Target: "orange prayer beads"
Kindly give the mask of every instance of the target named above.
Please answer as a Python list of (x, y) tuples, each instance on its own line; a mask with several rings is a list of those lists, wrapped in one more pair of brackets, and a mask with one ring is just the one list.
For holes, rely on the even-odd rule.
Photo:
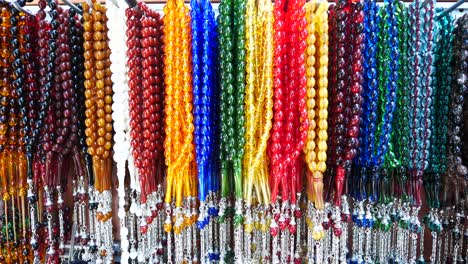
[(88, 153), (92, 156), (93, 162), (93, 170), (95, 177), (94, 185), (95, 189), (94, 198), (98, 204), (97, 208), (96, 217), (100, 224), (101, 237), (105, 238), (100, 240), (101, 244), (97, 247), (101, 249), (99, 253), (103, 259), (112, 259), (112, 225), (111, 221), (112, 213), (112, 196), (111, 192), (112, 184), (112, 161), (110, 153), (112, 146), (112, 86), (110, 64), (110, 50), (108, 46), (106, 7), (97, 2), (92, 2), (92, 9), (87, 3), (83, 3), (84, 54), (85, 100), (85, 127), (86, 143), (88, 146)]
[[(164, 230), (170, 234), (173, 229), (175, 235), (176, 251), (175, 258), (177, 263), (181, 260), (180, 233), (188, 226), (192, 225), (196, 219), (195, 214), (186, 214), (187, 210), (182, 210), (182, 203), (186, 204), (194, 210), (193, 202), (197, 192), (193, 137), (194, 128), (192, 110), (192, 73), (191, 50), (190, 13), (183, 0), (170, 0), (164, 8), (164, 47), (165, 59), (164, 72), (166, 88), (165, 93), (165, 128), (166, 136), (164, 144), (166, 163), (168, 167), (165, 199), (167, 216), (164, 225)], [(174, 199), (175, 207), (172, 213), (174, 217), (174, 227), (172, 227), (171, 211), (170, 204)], [(172, 259), (171, 245), (168, 244), (168, 259)]]

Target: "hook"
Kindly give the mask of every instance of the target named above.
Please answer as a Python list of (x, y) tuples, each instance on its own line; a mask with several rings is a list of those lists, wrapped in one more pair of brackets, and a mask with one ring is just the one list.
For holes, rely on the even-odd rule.
[(61, 0), (72, 9), (77, 12), (77, 13), (82, 14), (82, 10), (77, 6), (69, 0)]
[(440, 19), (451, 12), (464, 3), (465, 3), (466, 0), (460, 0), (458, 1), (450, 7), (445, 10), (440, 14), (436, 17), (436, 20), (439, 20)]

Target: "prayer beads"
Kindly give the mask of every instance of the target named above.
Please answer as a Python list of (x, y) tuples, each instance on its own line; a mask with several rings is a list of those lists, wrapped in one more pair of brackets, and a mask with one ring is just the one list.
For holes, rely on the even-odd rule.
[(98, 258), (107, 263), (112, 262), (112, 214), (111, 208), (112, 200), (111, 188), (112, 184), (111, 180), (112, 170), (110, 155), (112, 144), (112, 82), (110, 77), (111, 73), (109, 66), (110, 65), (106, 22), (105, 7), (98, 3), (93, 3), (92, 10), (87, 3), (83, 3), (84, 34), (84, 76), (86, 116), (85, 125), (86, 126), (85, 133), (88, 153), (92, 156), (94, 183), (95, 190), (90, 190), (90, 203), (96, 211), (90, 214), (96, 217), (94, 229), (96, 235), (91, 236), (92, 244), (95, 244), (99, 250)]

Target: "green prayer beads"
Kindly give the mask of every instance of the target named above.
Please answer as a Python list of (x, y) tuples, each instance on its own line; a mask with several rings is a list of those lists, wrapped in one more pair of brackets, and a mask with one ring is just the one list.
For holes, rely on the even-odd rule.
[(219, 74), (221, 87), (220, 103), (221, 117), (221, 147), (220, 151), (221, 159), (222, 196), (227, 198), (234, 189), (236, 198), (242, 198), (242, 166), (244, 142), (244, 97), (245, 75), (245, 61), (244, 38), (245, 31), (244, 24), (245, 0), (225, 0), (221, 2), (219, 9), (220, 14), (218, 18), (219, 27), (219, 37), (220, 47), (219, 51), (220, 65), (220, 70)]

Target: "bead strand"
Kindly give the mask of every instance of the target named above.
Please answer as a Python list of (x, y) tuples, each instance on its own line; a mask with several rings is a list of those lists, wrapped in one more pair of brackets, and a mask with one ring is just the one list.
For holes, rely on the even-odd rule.
[(37, 37), (37, 21), (35, 17), (24, 15), (25, 23), (23, 27), (20, 31), (22, 34), (22, 39), (21, 46), (23, 50), (21, 59), (23, 64), (25, 74), (23, 99), (25, 103), (26, 111), (26, 115), (23, 115), (23, 121), (26, 127), (24, 138), (25, 157), (26, 161), (25, 163), (27, 180), (26, 179), (27, 186), (26, 186), (28, 205), (27, 209), (29, 212), (29, 230), (27, 231), (29, 242), (27, 243), (28, 249), (23, 252), (28, 252), (28, 254), (22, 254), (32, 262), (34, 258), (33, 251), (37, 234), (36, 225), (36, 217), (35, 213), (36, 209), (36, 203), (37, 199), (35, 195), (35, 189), (33, 175), (33, 147), (29, 145), (35, 129), (35, 120), (38, 119), (38, 113), (39, 89), (37, 81), (38, 78), (36, 62), (37, 56), (37, 45), (34, 41)]
[[(127, 167), (131, 178), (133, 178), (134, 167), (131, 165), (130, 152), (129, 99), (127, 51), (128, 49), (126, 33), (128, 29), (125, 12), (127, 11), (122, 7), (117, 7), (108, 1), (106, 3), (107, 8), (106, 15), (108, 19), (107, 23), (109, 40), (109, 47), (112, 51), (109, 58), (111, 62), (110, 68), (112, 72), (111, 78), (113, 82), (113, 94), (112, 115), (114, 131), (113, 159), (116, 163), (116, 171), (119, 184), (118, 185), (119, 206), (118, 215), (120, 222), (121, 255), (120, 260), (122, 264), (128, 264), (130, 256), (130, 242), (131, 236), (129, 236), (131, 225), (126, 223), (130, 220), (130, 214), (127, 214), (125, 207), (129, 205), (125, 181)], [(134, 190), (133, 181), (131, 179), (130, 189)]]
[(258, 7), (257, 21), (257, 36), (262, 36), (261, 40), (257, 38), (258, 43), (263, 40), (261, 48), (258, 52), (261, 54), (263, 60), (262, 63), (258, 63), (258, 70), (262, 73), (261, 77), (257, 79), (261, 88), (261, 92), (263, 99), (262, 112), (257, 112), (256, 119), (260, 121), (256, 122), (263, 125), (257, 128), (257, 143), (256, 152), (253, 159), (254, 162), (253, 167), (254, 170), (258, 170), (258, 177), (260, 188), (262, 191), (259, 200), (263, 200), (264, 205), (269, 205), (270, 201), (270, 191), (267, 184), (269, 180), (269, 172), (266, 166), (268, 160), (266, 151), (268, 140), (270, 137), (270, 131), (272, 127), (273, 111), (273, 46), (274, 42), (273, 37), (274, 33), (273, 28), (274, 19), (273, 14), (273, 5), (271, 1), (267, 0), (265, 2), (261, 1)]
[(314, 185), (315, 207), (320, 210), (324, 208), (323, 195), (323, 175), (326, 170), (327, 151), (328, 129), (328, 72), (329, 56), (328, 45), (329, 41), (328, 30), (328, 24), (327, 5), (323, 2), (322, 2), (316, 12), (316, 19), (315, 21), (319, 36), (316, 45), (319, 57), (318, 60), (318, 72), (316, 72), (318, 83), (318, 98), (317, 103), (318, 109), (318, 128), (316, 131), (316, 146), (318, 147), (317, 156), (317, 171), (321, 173), (314, 176)]
[(84, 56), (85, 60), (84, 64), (85, 68), (84, 76), (86, 116), (85, 124), (86, 126), (85, 132), (86, 136), (87, 150), (92, 157), (93, 169), (93, 174), (95, 178), (94, 193), (92, 199), (93, 209), (97, 209), (95, 214), (96, 218), (95, 228), (97, 233), (92, 239), (96, 239), (96, 245), (99, 250), (99, 255), (100, 261), (108, 262), (112, 261), (112, 221), (111, 222), (112, 215), (111, 206), (112, 202), (111, 191), (111, 178), (112, 170), (110, 156), (110, 151), (112, 147), (112, 86), (109, 55), (107, 31), (105, 11), (105, 7), (98, 3), (93, 3), (92, 11), (87, 3), (83, 3), (84, 35)]
[[(22, 101), (23, 89), (23, 81), (22, 76), (24, 72), (21, 61), (20, 33), (21, 25), (25, 22), (20, 20), (21, 13), (17, 11), (13, 6), (10, 9), (10, 34), (11, 38), (10, 49), (10, 76), (9, 80), (11, 89), (11, 95), (9, 99), (10, 109), (8, 122), (9, 124), (9, 154), (10, 160), (7, 171), (9, 179), (9, 191), (12, 209), (12, 227), (13, 236), (10, 238), (13, 243), (9, 245), (12, 255), (12, 261), (22, 261), (22, 254), (17, 254), (22, 246), (22, 237), (25, 229), (20, 229), (21, 223), (25, 224), (25, 220), (23, 216), (25, 212), (25, 207), (24, 200), (26, 177), (24, 153), (24, 145), (23, 141), (25, 124), (22, 119), (23, 115), (24, 105)], [(16, 165), (13, 165), (16, 160)]]
[[(174, 230), (175, 254), (175, 261), (180, 262), (184, 257), (183, 249), (182, 232), (189, 226), (193, 224), (194, 218), (187, 213), (191, 210), (182, 210), (182, 204), (189, 204), (197, 193), (196, 174), (194, 168), (194, 155), (193, 134), (194, 128), (192, 110), (192, 71), (191, 50), (188, 46), (191, 42), (191, 35), (189, 31), (191, 20), (189, 12), (183, 1), (169, 1), (164, 8), (165, 12), (164, 22), (165, 74), (165, 106), (164, 106), (166, 130), (166, 137), (164, 142), (166, 163), (168, 167), (165, 203), (166, 201), (166, 219), (163, 227), (168, 234), (168, 240), (170, 239)], [(168, 259), (173, 260), (171, 245), (168, 245)], [(171, 212), (174, 217), (174, 225), (172, 229)], [(175, 201), (175, 208), (170, 207), (171, 201)]]
[[(423, 125), (422, 142), (423, 140), (422, 148), (418, 152), (423, 155), (418, 163), (423, 166), (420, 169), (423, 173), (428, 167), (429, 150), (431, 145), (430, 138), (431, 132), (431, 125), (434, 120), (431, 120), (430, 112), (433, 107), (433, 97), (431, 84), (431, 80), (433, 77), (433, 60), (434, 60), (432, 51), (433, 43), (434, 4), (434, 1), (429, 1), (425, 8), (427, 13), (425, 16), (425, 30), (427, 33), (427, 40), (426, 53), (427, 55), (424, 61), (424, 69), (425, 75), (423, 84), (425, 88), (424, 91), (423, 114)], [(421, 206), (422, 204), (421, 192), (422, 186), (418, 186), (416, 189), (416, 206)], [(422, 175), (417, 175), (418, 177), (422, 177)]]
[(365, 51), (363, 55), (363, 69), (364, 73), (363, 77), (363, 113), (360, 134), (360, 148), (359, 155), (356, 162), (359, 178), (356, 182), (358, 187), (355, 196), (359, 201), (367, 198), (366, 188), (365, 187), (369, 180), (368, 171), (375, 165), (374, 152), (376, 142), (375, 134), (377, 126), (378, 112), (378, 100), (379, 92), (378, 88), (379, 82), (377, 66), (377, 44), (379, 41), (378, 32), (379, 34), (379, 23), (378, 8), (375, 2), (368, 0), (365, 4), (364, 10), (365, 14), (364, 20), (365, 34)]
[(285, 113), (284, 112), (284, 104), (283, 100), (285, 95), (282, 82), (284, 74), (285, 56), (286, 52), (285, 49), (284, 12), (284, 2), (281, 0), (274, 2), (274, 44), (275, 42), (274, 51), (274, 113), (269, 155), (271, 164), (270, 166), (271, 188), (271, 200), (272, 204), (276, 204), (280, 184), (282, 184), (284, 170), (282, 162), (284, 154), (280, 143), (284, 136), (283, 131), (284, 124), (283, 121)]
[(462, 159), (462, 145), (461, 134), (464, 126), (463, 109), (464, 100), (467, 90), (468, 79), (466, 73), (467, 68), (465, 64), (461, 64), (466, 60), (466, 56), (462, 52), (466, 52), (466, 48), (463, 44), (466, 39), (466, 21), (468, 21), (468, 16), (465, 15), (457, 20), (454, 30), (453, 51), (453, 57), (452, 66), (454, 70), (452, 80), (452, 84), (451, 105), (449, 115), (450, 119), (449, 126), (449, 153), (448, 158), (449, 164), (448, 168), (449, 172), (444, 182), (444, 194), (443, 201), (446, 206), (459, 204), (461, 200), (461, 193), (466, 182), (467, 169)]
[[(409, 168), (414, 170), (417, 163), (416, 159), (418, 142), (417, 124), (419, 124), (419, 118), (421, 111), (418, 101), (421, 93), (422, 93), (419, 80), (420, 72), (421, 72), (420, 65), (421, 64), (420, 60), (421, 38), (421, 25), (420, 18), (419, 1), (415, 1), (415, 4), (410, 6), (409, 12), (411, 13), (410, 20), (415, 23), (415, 27), (410, 27), (409, 33), (411, 37), (411, 41), (412, 45), (409, 50), (409, 56), (411, 61), (410, 68), (415, 73), (412, 77), (411, 93), (411, 97), (410, 104), (413, 109), (409, 112), (411, 121), (410, 124), (411, 133), (412, 137), (410, 137), (410, 152), (411, 152)], [(409, 188), (408, 192), (410, 200), (414, 203), (415, 195), (413, 189), (417, 189), (418, 181), (417, 175), (411, 175), (411, 184), (412, 188)]]
[[(46, 0), (38, 1), (39, 9), (37, 13), (38, 26), (37, 37), (39, 38), (38, 43), (38, 76), (39, 98), (37, 118), (34, 122), (33, 130), (27, 144), (31, 151), (37, 150), (34, 164), (33, 186), (38, 194), (44, 190), (40, 187), (46, 186), (50, 183), (44, 180), (43, 174), (41, 170), (43, 167), (41, 159), (43, 152), (43, 134), (47, 127), (47, 115), (49, 107), (51, 103), (51, 94), (53, 75), (51, 71), (55, 65), (55, 52), (57, 47), (55, 43), (57, 36), (51, 28), (50, 24), (46, 19), (46, 13), (45, 9), (47, 5)], [(39, 243), (43, 239), (38, 236), (38, 230), (34, 230), (30, 244), (34, 250), (34, 263), (40, 262)], [(30, 201), (41, 201), (42, 194), (37, 195), (31, 194), (29, 197)], [(43, 219), (41, 212), (42, 205), (38, 204), (37, 224)], [(28, 167), (32, 168), (33, 158), (28, 155)], [(41, 180), (41, 186), (37, 183)]]
[(229, 100), (234, 88), (233, 83), (234, 74), (231, 59), (233, 55), (232, 44), (233, 46), (232, 19), (232, 4), (231, 0), (222, 0), (219, 7), (218, 25), (219, 47), (218, 51), (219, 61), (220, 107), (220, 150), (221, 172), (221, 194), (224, 199), (230, 196), (230, 179), (228, 179), (228, 168), (229, 164), (232, 159), (231, 151), (235, 148), (230, 144), (234, 142), (232, 138), (234, 130), (231, 127), (234, 123), (233, 119), (234, 109)]
[(254, 104), (255, 90), (255, 57), (256, 53), (255, 36), (255, 20), (256, 6), (253, 0), (246, 0), (245, 30), (246, 56), (245, 69), (246, 69), (244, 105), (245, 133), (245, 138), (243, 168), (243, 186), (244, 200), (246, 204), (247, 210), (250, 210), (252, 203), (252, 194), (254, 183), (253, 171), (251, 165), (253, 162), (253, 157), (255, 145), (255, 115), (256, 109)]
[(335, 53), (337, 66), (336, 75), (337, 76), (335, 84), (337, 86), (332, 88), (333, 92), (332, 103), (333, 107), (331, 111), (333, 121), (332, 122), (333, 131), (330, 137), (331, 141), (332, 151), (334, 168), (332, 174), (335, 180), (335, 189), (334, 202), (338, 207), (341, 203), (341, 197), (343, 190), (345, 178), (344, 162), (343, 153), (344, 149), (342, 146), (345, 142), (345, 122), (344, 104), (345, 98), (345, 86), (346, 64), (345, 59), (346, 47), (346, 29), (347, 19), (345, 7), (347, 6), (346, 1), (339, 1), (335, 7), (336, 11), (335, 38), (336, 46)]
[(142, 73), (142, 69), (140, 66), (142, 62), (141, 53), (141, 25), (140, 20), (142, 16), (141, 12), (133, 8), (128, 8), (126, 11), (127, 22), (126, 20), (127, 29), (126, 33), (127, 39), (127, 63), (129, 68), (128, 75), (128, 83), (129, 89), (128, 93), (129, 99), (130, 134), (131, 138), (130, 145), (135, 167), (138, 172), (139, 183), (136, 190), (141, 193), (141, 202), (146, 202), (146, 193), (140, 189), (145, 187), (146, 179), (143, 169), (143, 137), (141, 136), (143, 133), (143, 101)]
[(394, 121), (395, 130), (393, 143), (394, 147), (396, 169), (395, 173), (396, 184), (394, 196), (401, 199), (406, 200), (406, 179), (407, 179), (405, 171), (409, 163), (409, 142), (410, 138), (409, 123), (409, 104), (410, 100), (409, 87), (408, 54), (408, 30), (406, 18), (407, 14), (407, 8), (402, 2), (398, 2), (396, 6), (398, 34), (398, 39), (400, 55), (398, 61), (399, 77), (397, 81), (398, 88), (397, 93), (397, 102), (396, 113)]
[[(145, 120), (144, 127), (147, 132), (145, 136), (144, 146), (149, 148), (145, 154), (151, 165), (148, 177), (152, 183), (151, 188), (147, 191), (153, 196), (157, 195), (155, 202), (160, 203), (161, 197), (156, 193), (163, 182), (164, 166), (163, 147), (164, 137), (164, 114), (163, 110), (164, 88), (163, 84), (164, 78), (162, 69), (159, 65), (163, 64), (163, 45), (162, 18), (158, 13), (142, 3), (138, 5), (145, 12), (146, 18), (143, 22), (143, 52), (142, 50), (143, 60), (142, 62), (145, 69), (148, 64), (149, 71), (143, 72), (143, 85), (148, 87), (148, 91), (144, 91), (144, 97), (150, 99), (145, 102), (144, 108), (148, 109), (144, 115)], [(156, 124), (147, 126), (148, 120)]]
[[(396, 94), (398, 89), (397, 82), (399, 78), (398, 73), (398, 63), (399, 57), (397, 31), (396, 10), (396, 5), (399, 3), (392, 1), (388, 1), (385, 12), (387, 16), (387, 21), (388, 27), (385, 34), (387, 35), (384, 54), (386, 58), (381, 62), (387, 65), (388, 67), (385, 71), (384, 86), (381, 90), (381, 99), (382, 103), (381, 108), (381, 119), (378, 130), (378, 135), (379, 135), (376, 156), (376, 165), (382, 168), (383, 181), (382, 183), (381, 194), (374, 194), (374, 199), (375, 201), (379, 200), (385, 203), (390, 202), (389, 194), (390, 190), (386, 187), (390, 185), (387, 169), (393, 160), (393, 147), (390, 141), (393, 131), (393, 123), (396, 106)], [(384, 68), (382, 64), (381, 68)]]
[[(234, 258), (241, 242), (237, 240), (241, 236), (238, 222), (242, 220), (242, 216), (236, 213), (235, 219), (232, 219), (231, 213), (234, 213), (230, 199), (232, 196), (238, 199), (242, 198), (242, 184), (241, 177), (234, 177), (239, 175), (238, 168), (239, 164), (234, 165), (235, 155), (235, 137), (236, 115), (234, 101), (234, 93), (237, 88), (234, 83), (234, 79), (237, 78), (236, 66), (234, 68), (234, 57), (236, 53), (234, 49), (235, 37), (235, 30), (233, 27), (235, 18), (234, 13), (235, 3), (231, 0), (222, 0), (219, 6), (218, 26), (219, 46), (218, 52), (219, 64), (219, 84), (220, 92), (219, 96), (220, 100), (219, 108), (220, 114), (220, 146), (219, 153), (221, 177), (221, 199), (219, 204), (220, 210), (220, 233), (228, 233), (227, 227), (229, 228), (231, 221), (236, 219), (236, 230), (233, 237), (235, 249), (234, 254)], [(226, 240), (231, 236), (228, 234), (220, 238), (221, 247), (220, 251), (222, 259), (229, 261), (228, 257), (231, 250), (231, 245)], [(232, 174), (233, 170), (237, 173)]]
[(452, 89), (451, 84), (452, 80), (452, 76), (446, 76), (444, 73), (445, 69), (451, 69), (452, 60), (449, 59), (452, 53), (452, 45), (453, 37), (452, 33), (453, 27), (453, 20), (452, 16), (448, 15), (439, 20), (439, 34), (435, 48), (435, 78), (433, 78), (434, 99), (433, 124), (433, 131), (431, 139), (431, 159), (429, 163), (430, 167), (428, 185), (430, 186), (425, 187), (429, 206), (437, 208), (440, 206), (439, 196), (441, 184), (440, 180), (447, 170), (447, 153), (449, 114), (450, 96)]
[(329, 30), (328, 30), (330, 46), (329, 45), (330, 62), (328, 90), (330, 101), (328, 106), (329, 118), (328, 122), (329, 124), (327, 131), (328, 136), (327, 145), (327, 169), (325, 174), (326, 178), (325, 185), (326, 195), (325, 200), (330, 200), (331, 196), (331, 191), (333, 187), (334, 171), (336, 159), (336, 145), (334, 140), (335, 132), (336, 120), (335, 110), (332, 104), (336, 102), (337, 85), (338, 81), (337, 77), (338, 63), (338, 56), (336, 56), (338, 48), (337, 33), (337, 5), (329, 5), (328, 10), (329, 18)]
[[(316, 104), (315, 98), (317, 92), (315, 88), (316, 81), (315, 79), (316, 71), (315, 66), (316, 62), (315, 57), (316, 47), (315, 43), (316, 39), (316, 32), (314, 20), (314, 15), (315, 3), (310, 2), (306, 4), (307, 34), (307, 44), (308, 44), (306, 52), (307, 55), (306, 60), (307, 92), (307, 103), (308, 119), (310, 124), (306, 142), (304, 150), (305, 158), (308, 168), (308, 178), (311, 178), (311, 174), (315, 172), (317, 165), (315, 160), (317, 155), (315, 148), (316, 148), (315, 139), (316, 135), (315, 130), (317, 125), (315, 119), (317, 114), (315, 110)], [(313, 190), (309, 188), (313, 180), (308, 180), (308, 198), (310, 201), (314, 201), (315, 196)]]

